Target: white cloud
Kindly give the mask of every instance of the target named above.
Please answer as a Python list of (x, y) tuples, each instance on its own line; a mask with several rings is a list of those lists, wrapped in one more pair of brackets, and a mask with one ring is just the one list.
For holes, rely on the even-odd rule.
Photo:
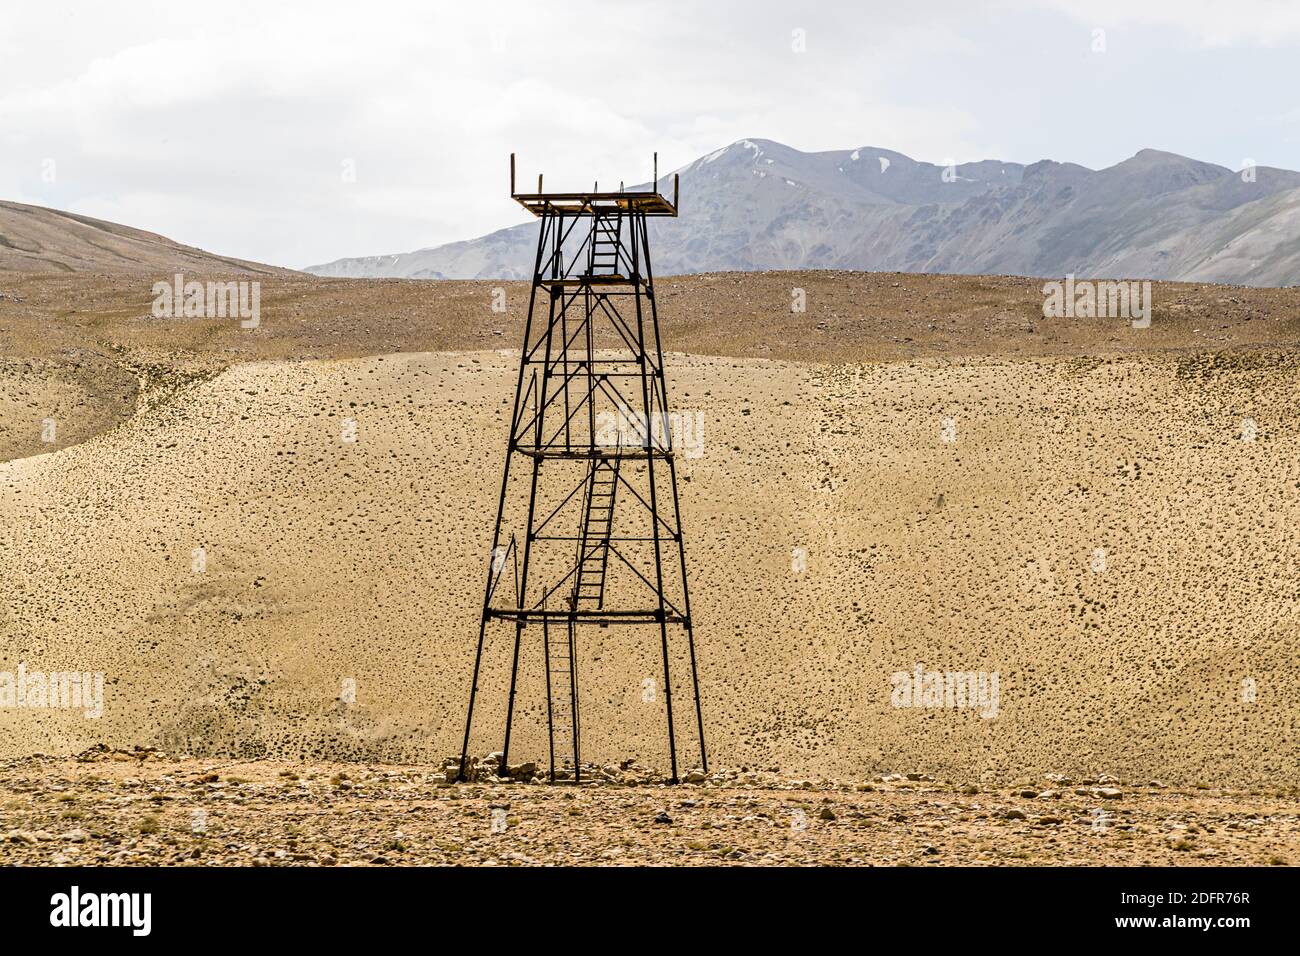
[[(1291, 46), (1300, 41), (1300, 4), (1290, 0), (1138, 0), (1047, 0), (1047, 6), (1055, 8), (1088, 25), (1101, 28), (1141, 26), (1165, 27), (1182, 34), (1205, 46), (1224, 46), (1241, 43), (1269, 46)], [(1042, 7), (1042, 3), (1021, 3), (1022, 7)]]
[[(780, 0), (698, 4), (677, 0), (506, 0), (489, 4), (450, 4), (411, 0), (269, 4), (240, 0), (103, 4), (45, 0), (7, 8), (0, 34), (0, 196), (111, 218), (229, 255), (299, 266), (343, 256), (397, 252), (473, 236), (522, 219), (507, 195), (507, 154), (519, 151), (521, 177), (544, 171), (553, 185), (647, 180), (654, 149), (665, 172), (740, 137), (772, 138), (806, 150), (882, 146), (922, 158), (1114, 161), (1156, 141), (1189, 151), (1205, 144), (1181, 135), (1213, 114), (1216, 78), (1200, 65), (1177, 92), (1195, 115), (1164, 108), (1170, 88), (1105, 89), (1106, 69), (1166, 71), (1182, 63), (1151, 38), (1175, 36), (1200, 44), (1292, 42), (1300, 13), (1259, 0), (1228, 5), (1004, 0), (994, 14), (959, 0), (925, 4), (826, 2), (799, 6)], [(1248, 154), (1280, 165), (1285, 130), (1259, 121), (1276, 139), (1256, 143), (1253, 129), (1225, 130), (1224, 163)], [(1141, 32), (1141, 63), (1119, 43), (1103, 64), (1086, 58), (1087, 29), (1095, 24)], [(1283, 86), (1262, 78), (1250, 90), (1275, 99), (1250, 104), (1257, 115), (1284, 115), (1292, 106)], [(1086, 108), (1092, 97), (1094, 113), (1117, 115), (1104, 135), (1078, 136), (1079, 120), (1060, 107)], [(806, 35), (806, 52), (794, 53), (790, 39), (797, 28)], [(1248, 73), (1271, 61), (1247, 55), (1239, 67)], [(46, 159), (58, 163), (55, 183), (41, 179)], [(344, 161), (353, 163), (355, 183), (342, 177)], [(1235, 102), (1223, 121), (1242, 122)]]

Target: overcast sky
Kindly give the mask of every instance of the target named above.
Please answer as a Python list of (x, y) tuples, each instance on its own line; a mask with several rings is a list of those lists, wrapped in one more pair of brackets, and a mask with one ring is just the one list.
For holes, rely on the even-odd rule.
[(1238, 168), (1247, 160), (1300, 170), (1300, 3), (1295, 0), (1019, 0), (908, 2), (677, 2), (538, 0), (265, 3), (234, 0), (100, 3), (32, 0), (7, 3), (0, 19), (0, 198), (55, 207), (143, 228), (217, 252), (296, 268), (347, 256), (402, 252), (478, 235), (527, 218), (508, 198), (508, 154), (515, 149), (524, 178), (544, 170), (550, 187), (648, 179), (654, 149), (665, 173), (740, 137), (770, 138), (806, 151), (878, 145), (924, 160), (1069, 160), (1100, 169), (1151, 146)]

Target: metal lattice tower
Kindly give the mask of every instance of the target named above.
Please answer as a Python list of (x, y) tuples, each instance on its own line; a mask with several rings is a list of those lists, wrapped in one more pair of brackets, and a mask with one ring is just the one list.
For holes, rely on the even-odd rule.
[(540, 652), (544, 660), (551, 781), (555, 781), (557, 760), (571, 759), (575, 782), (581, 779), (579, 641), (586, 627), (616, 625), (632, 639), (656, 640), (662, 664), (672, 782), (678, 781), (677, 739), (672, 696), (670, 630), (679, 648), (684, 633), (702, 768), (707, 766), (677, 483), (677, 470), (648, 244), (647, 218), (678, 216), (678, 178), (671, 202), (654, 187), (647, 191), (543, 192), (541, 175), (536, 193), (515, 192), (515, 156), (510, 161), (511, 196), (541, 220), (515, 398), (475, 660), (458, 778), (463, 781), (486, 638), (495, 625), (514, 630), (500, 774), (507, 769), (522, 651)]

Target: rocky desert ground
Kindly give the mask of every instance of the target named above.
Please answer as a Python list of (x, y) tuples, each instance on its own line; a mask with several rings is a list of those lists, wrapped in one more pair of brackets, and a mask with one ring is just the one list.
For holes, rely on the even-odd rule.
[[(458, 750), (527, 292), (520, 283), (369, 281), (262, 275), (261, 321), (151, 318), (149, 275), (0, 272), (0, 671), (102, 673), (102, 708), (0, 707), (3, 859), (14, 862), (724, 862), (1296, 862), (1300, 747), (1300, 531), (1300, 290), (1154, 283), (1151, 329), (1107, 319), (1044, 319), (1038, 280), (852, 273), (711, 274), (658, 282), (674, 408), (704, 416), (703, 456), (681, 461), (681, 489), (710, 763), (730, 770), (679, 789), (664, 788), (663, 695), (643, 699), (657, 651), (611, 629), (584, 639), (584, 752), (614, 779), (582, 788), (500, 783), (442, 786), (442, 759)], [(981, 707), (898, 706), (897, 679), (916, 671), (996, 674), (998, 697)], [(499, 750), (506, 647), (489, 646), (474, 754)], [(525, 668), (511, 762), (545, 755), (537, 670)], [(493, 804), (515, 821), (493, 834)], [(211, 822), (205, 834), (190, 828), (196, 808)], [(491, 310), (498, 285), (508, 311)], [(808, 311), (790, 311), (799, 288)]]
[(946, 865), (1289, 865), (1300, 848), (1300, 821), (1292, 797), (1167, 787), (1154, 781), (1131, 787), (1105, 776), (1076, 781), (1056, 774), (1003, 789), (959, 786), (919, 773), (882, 775), (857, 783), (790, 778), (759, 771), (716, 771), (698, 782), (666, 787), (638, 765), (591, 768), (592, 781), (579, 787), (535, 783), (449, 784), (439, 767), (177, 760), (151, 751), (124, 752), (95, 747), (75, 759), (25, 758), (0, 765), (5, 797), (0, 809), (0, 862), (9, 864), (210, 866), (593, 865), (845, 865), (941, 866)]

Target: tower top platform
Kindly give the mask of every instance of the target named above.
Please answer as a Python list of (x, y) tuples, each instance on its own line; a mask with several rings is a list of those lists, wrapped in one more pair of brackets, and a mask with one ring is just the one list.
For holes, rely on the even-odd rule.
[(550, 213), (561, 213), (574, 216), (595, 215), (622, 211), (650, 216), (677, 217), (679, 205), (679, 177), (674, 173), (672, 201), (658, 192), (657, 157), (655, 153), (655, 179), (652, 191), (620, 189), (616, 191), (601, 191), (593, 187), (591, 191), (545, 192), (542, 188), (543, 177), (539, 173), (537, 192), (521, 193), (516, 190), (515, 156), (512, 152), (510, 159), (511, 197), (537, 217)]

